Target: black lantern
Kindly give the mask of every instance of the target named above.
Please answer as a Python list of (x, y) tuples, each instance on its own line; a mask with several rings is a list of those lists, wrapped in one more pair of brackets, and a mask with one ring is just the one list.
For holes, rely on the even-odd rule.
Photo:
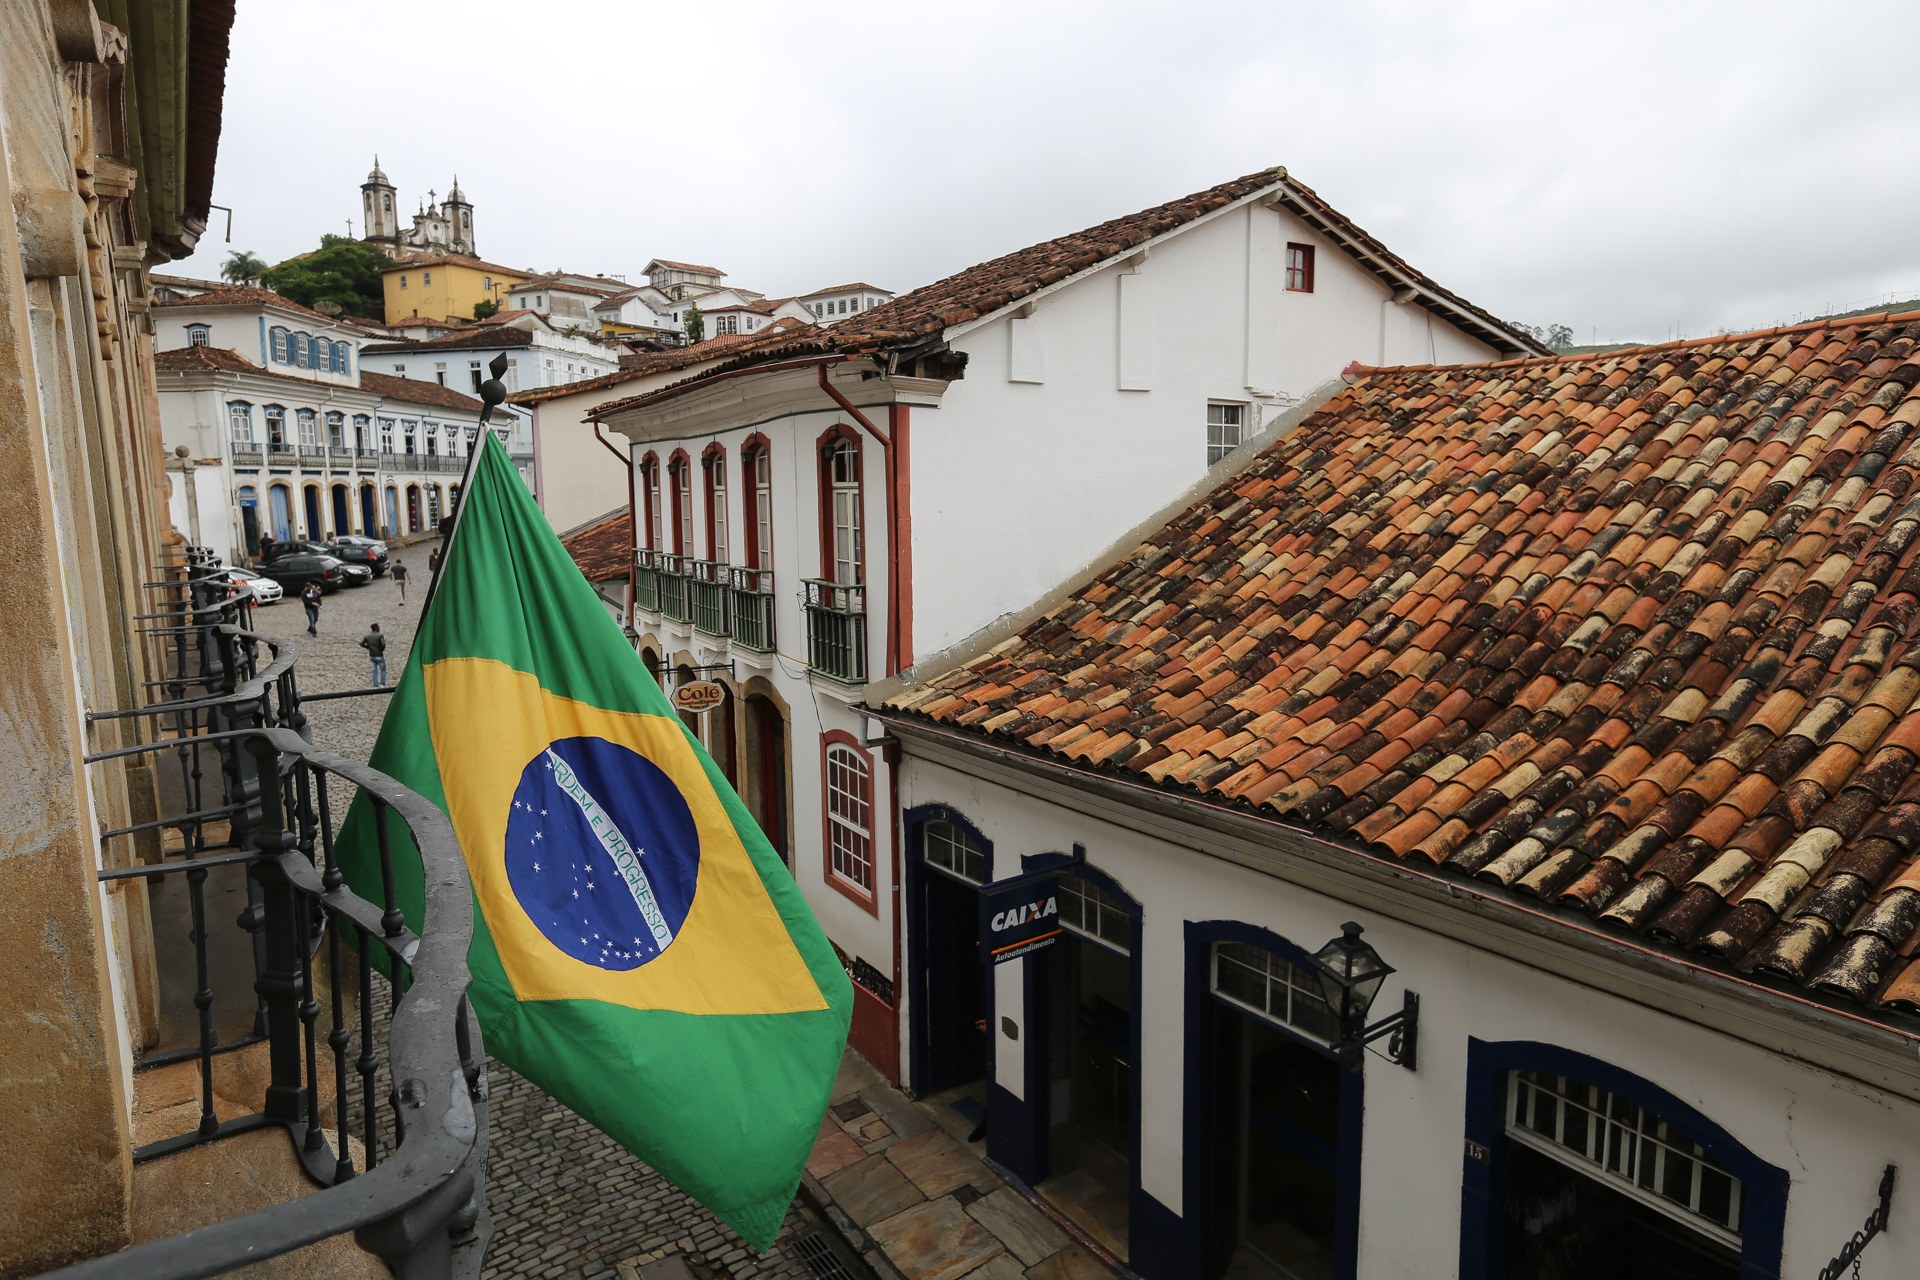
[(1386, 1051), (1389, 1060), (1413, 1070), (1415, 1063), (1418, 995), (1405, 992), (1402, 1011), (1369, 1026), (1364, 1022), (1387, 976), (1395, 972), (1361, 936), (1362, 926), (1351, 921), (1342, 926), (1342, 936), (1327, 943), (1312, 957), (1327, 1001), (1341, 1028), (1341, 1038), (1334, 1046), (1349, 1069), (1359, 1068), (1364, 1045), (1384, 1036), (1392, 1036)]

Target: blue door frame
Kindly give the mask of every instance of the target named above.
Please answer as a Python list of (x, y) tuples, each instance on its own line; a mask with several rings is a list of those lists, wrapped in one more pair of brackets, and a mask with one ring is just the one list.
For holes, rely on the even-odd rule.
[[(1183, 1156), (1183, 1202), (1186, 1214), (1180, 1221), (1180, 1265), (1156, 1273), (1187, 1280), (1211, 1280), (1222, 1273), (1231, 1258), (1231, 1249), (1223, 1257), (1212, 1236), (1205, 1207), (1216, 1203), (1218, 1193), (1211, 1185), (1216, 1163), (1215, 1136), (1219, 1130), (1219, 1112), (1230, 1100), (1216, 1096), (1208, 1035), (1210, 1017), (1236, 1016), (1213, 998), (1210, 978), (1212, 945), (1218, 942), (1242, 943), (1268, 950), (1312, 972), (1315, 966), (1311, 954), (1276, 933), (1241, 921), (1186, 921)], [(1340, 1072), (1335, 1190), (1336, 1198), (1335, 1275), (1343, 1280), (1356, 1278), (1360, 1204), (1364, 1070)], [(1338, 1058), (1328, 1046), (1269, 1019), (1267, 1025), (1332, 1060)]]
[[(926, 877), (945, 874), (925, 866), (924, 824), (934, 821), (946, 821), (966, 832), (984, 852), (991, 878), (993, 865), (993, 844), (975, 825), (947, 804), (927, 804), (906, 809), (902, 816), (907, 852), (903, 868), (903, 888), (907, 898), (910, 923), (906, 936), (907, 973), (913, 976), (907, 1002), (910, 1046), (906, 1073), (908, 1086), (915, 1096), (924, 1097), (928, 1091), (929, 1005), (924, 977), (929, 971), (928, 945), (923, 931)], [(993, 974), (989, 972), (984, 977), (985, 1016), (987, 1025), (985, 1073), (990, 1092), (994, 1082), (998, 1032), (995, 1019)]]
[[(1490, 1042), (1468, 1039), (1466, 1122), (1467, 1153), (1463, 1157), (1460, 1280), (1496, 1280), (1502, 1273), (1503, 1220), (1509, 1150), (1505, 1122), (1508, 1072), (1531, 1071), (1570, 1077), (1615, 1093), (1679, 1129), (1744, 1184), (1745, 1215), (1740, 1263), (1740, 1280), (1778, 1280), (1782, 1261), (1784, 1218), (1790, 1182), (1787, 1171), (1760, 1159), (1704, 1114), (1656, 1085), (1602, 1061), (1558, 1046), (1524, 1041)], [(1488, 1157), (1477, 1159), (1476, 1144)]]

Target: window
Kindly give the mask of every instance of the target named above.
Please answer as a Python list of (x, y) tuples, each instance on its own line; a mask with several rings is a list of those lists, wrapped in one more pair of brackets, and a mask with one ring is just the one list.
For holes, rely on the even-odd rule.
[(210, 330), (208, 326), (202, 325), (188, 326), (188, 346), (207, 346), (210, 342)]
[(446, 386), (446, 366), (445, 362), (436, 362), (435, 366), (435, 378), (438, 385)]
[(1508, 1136), (1677, 1220), (1739, 1247), (1746, 1202), (1743, 1185), (1690, 1139), (1627, 1099), (1568, 1077), (1519, 1070), (1509, 1077), (1507, 1128)]
[(331, 449), (345, 449), (344, 424), (344, 415), (339, 412), (329, 412), (326, 416), (327, 443)]
[(475, 396), (480, 394), (482, 383), (484, 379), (480, 361), (469, 361), (469, 369), (472, 391)]
[(286, 363), (289, 359), (287, 344), (288, 335), (286, 330), (276, 327), (270, 332), (272, 361)]
[(439, 456), (439, 434), (435, 424), (429, 423), (424, 426), (424, 450), (427, 457)]
[(416, 437), (418, 425), (417, 420), (402, 420), (403, 453), (411, 455), (416, 453)]
[(677, 555), (691, 555), (692, 532), (690, 478), (688, 474), (688, 459), (684, 453), (676, 453), (668, 464), (668, 476), (673, 506), (673, 553)]
[(491, 292), (494, 286), (490, 276), (483, 276), (483, 289)]
[(773, 541), (771, 529), (771, 515), (772, 503), (768, 446), (763, 439), (757, 446), (749, 446), (744, 457), (747, 547), (748, 567), (769, 570), (773, 568)]
[(403, 291), (408, 288), (408, 278), (407, 274), (403, 273), (400, 276), (400, 287)]
[(383, 417), (379, 419), (380, 451), (392, 454), (394, 450), (395, 419)]
[(1236, 404), (1209, 404), (1207, 408), (1207, 466), (1211, 467), (1223, 459), (1242, 443), (1243, 413), (1244, 406)]
[(838, 301), (837, 310), (837, 314), (846, 314), (848, 309), (847, 300), (843, 299)]
[(718, 564), (730, 564), (730, 545), (728, 519), (725, 453), (715, 449), (703, 458), (707, 486), (708, 538), (709, 559)]
[(934, 820), (926, 823), (923, 829), (925, 856), (928, 862), (976, 884), (984, 884), (990, 879), (986, 854), (963, 829), (946, 820)]
[(862, 555), (860, 454), (858, 441), (841, 437), (829, 442), (822, 451), (823, 478), (827, 492), (824, 496), (829, 526), (824, 568), (830, 570), (831, 581), (853, 586), (862, 582)]
[(724, 314), (716, 317), (714, 331), (716, 335), (723, 334), (734, 334), (738, 332), (738, 318), (731, 314)]
[(265, 406), (264, 412), (269, 448), (278, 451), (284, 451), (288, 446), (285, 430), (285, 411), (283, 407), (275, 405)]
[(422, 271), (422, 279), (423, 287), (431, 285), (431, 271)]
[(662, 509), (658, 458), (650, 453), (641, 463), (646, 521), (646, 547), (656, 551), (663, 549), (662, 534)]
[(229, 406), (230, 433), (232, 444), (237, 447), (251, 449), (255, 444), (250, 404), (242, 402), (232, 402)]
[(1317, 975), (1265, 948), (1242, 943), (1224, 942), (1214, 944), (1213, 990), (1219, 996), (1328, 1043), (1339, 1040), (1338, 1017), (1326, 1002)]
[(1062, 874), (1057, 881), (1061, 923), (1088, 937), (1097, 939), (1123, 952), (1131, 951), (1131, 922), (1128, 909), (1120, 899), (1090, 881), (1071, 874)]
[(314, 410), (302, 409), (296, 413), (299, 443), (303, 449), (317, 449), (319, 444), (317, 429), (317, 416)]
[(304, 334), (292, 334), (289, 339), (292, 350), (292, 362), (302, 368), (309, 367), (310, 347), (310, 338)]
[(355, 415), (353, 419), (353, 441), (354, 449), (358, 452), (365, 452), (369, 450), (371, 443), (369, 439), (370, 418), (366, 415)]
[(1314, 247), (1290, 242), (1287, 247), (1286, 289), (1290, 291), (1314, 292)]
[(826, 747), (828, 810), (827, 814), (829, 869), (833, 876), (871, 896), (874, 891), (871, 825), (871, 769), (862, 755), (850, 746), (835, 742)]

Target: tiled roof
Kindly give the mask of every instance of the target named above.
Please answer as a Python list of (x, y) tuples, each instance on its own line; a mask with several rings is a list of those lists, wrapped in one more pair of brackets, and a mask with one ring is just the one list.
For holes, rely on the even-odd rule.
[(891, 292), (863, 282), (855, 282), (814, 290), (799, 297), (814, 297), (857, 290), (884, 293)]
[(597, 295), (607, 297), (623, 292), (629, 288), (624, 283), (611, 281), (602, 286), (588, 286), (569, 281), (564, 273), (551, 273), (519, 281), (513, 287), (516, 292), (529, 288), (542, 288), (555, 291)]
[(523, 347), (531, 345), (533, 336), (525, 330), (498, 326), (470, 326), (435, 338), (370, 344), (361, 348), (362, 357), (411, 352), (478, 348)]
[(418, 253), (413, 256), (396, 259), (392, 265), (382, 269), (382, 274), (398, 270), (409, 270), (440, 265), (455, 265), (483, 271), (497, 272), (519, 279), (531, 278), (535, 273), (522, 269), (505, 266), (466, 255), (445, 253)]
[(631, 512), (623, 506), (563, 534), (561, 543), (590, 582), (630, 576), (633, 552)]
[(1483, 366), (1370, 371), (1128, 555), (986, 655), (893, 698), (889, 706), (1075, 766), (1148, 780), (1203, 802), (1241, 807), (1410, 864), (1480, 881), (1589, 927), (1594, 922), (1765, 980), (1878, 1011), (1920, 1010), (1920, 636), (1920, 360), (1920, 312), (1594, 355)]
[[(698, 364), (720, 355), (750, 353), (764, 346), (784, 342), (800, 330), (809, 328), (790, 318), (783, 318), (751, 333), (718, 335), (700, 342), (660, 352), (626, 354), (619, 358), (621, 367), (617, 372), (561, 385), (519, 392), (509, 397), (509, 404), (528, 404), (622, 384), (653, 373), (670, 371)], [(626, 402), (615, 401), (594, 410), (595, 417)]]
[(531, 309), (517, 309), (500, 311), (473, 323), (475, 327), (496, 326), (509, 323), (523, 317), (539, 317), (539, 313)]
[(363, 369), (360, 375), (360, 384), (362, 389), (389, 399), (415, 404), (441, 407), (477, 413), (484, 407), (481, 401), (435, 383), (374, 373)]
[[(263, 374), (267, 372), (232, 350), (205, 345), (189, 346), (157, 351), (152, 354), (156, 370), (181, 372), (203, 370)], [(295, 379), (304, 382), (308, 379)]]
[(662, 259), (653, 259), (651, 265), (656, 265), (678, 270), (689, 271), (723, 276), (727, 274), (717, 267), (673, 261)]
[(311, 317), (319, 322), (331, 324), (341, 322), (266, 289), (242, 285), (224, 285), (206, 292), (180, 298), (156, 300), (151, 304), (156, 307), (202, 308), (209, 307), (247, 307), (270, 306)]
[(1532, 340), (1418, 272), (1326, 203), (1314, 191), (1277, 168), (1248, 175), (1189, 196), (1012, 253), (902, 295), (836, 325), (836, 335), (844, 346), (865, 346), (926, 336), (992, 313), (1029, 294), (1120, 255), (1236, 201), (1271, 189), (1282, 206), (1320, 228), (1331, 240), (1359, 256), (1374, 258), (1395, 282), (1410, 281), (1426, 303), (1440, 302), (1439, 312), (1513, 354), (1541, 350)]

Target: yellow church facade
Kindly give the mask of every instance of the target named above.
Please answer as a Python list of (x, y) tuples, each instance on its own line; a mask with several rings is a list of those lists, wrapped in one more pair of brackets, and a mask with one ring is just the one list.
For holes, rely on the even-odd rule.
[(528, 273), (462, 255), (422, 255), (411, 260), (396, 262), (382, 272), (386, 323), (393, 324), (415, 316), (438, 320), (473, 322), (475, 305), (490, 301), (504, 310), (510, 286), (533, 277)]

